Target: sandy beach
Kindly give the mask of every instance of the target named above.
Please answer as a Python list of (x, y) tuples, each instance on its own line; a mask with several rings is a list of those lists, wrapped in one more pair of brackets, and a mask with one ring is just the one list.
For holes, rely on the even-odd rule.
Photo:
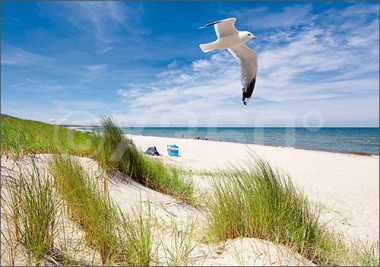
[[(175, 164), (183, 168), (197, 172), (204, 171), (214, 171), (244, 164), (245, 161), (250, 159), (250, 151), (265, 159), (280, 171), (290, 176), (292, 181), (298, 189), (303, 191), (311, 201), (322, 204), (325, 212), (323, 218), (336, 229), (342, 231), (351, 239), (358, 238), (364, 241), (373, 241), (378, 240), (379, 234), (379, 156), (366, 156), (289, 148), (285, 147), (273, 147), (249, 144), (249, 145), (225, 142), (219, 142), (207, 140), (180, 139), (146, 136), (136, 136), (130, 135), (130, 137), (140, 149), (145, 151), (149, 146), (155, 146), (162, 155), (164, 161)], [(179, 157), (169, 157), (167, 151), (167, 145), (179, 145)]]
[[(128, 135), (142, 152), (154, 145), (162, 156), (155, 157), (169, 164), (173, 164), (190, 172), (197, 188), (197, 194), (208, 194), (210, 177), (204, 174), (207, 171), (216, 171), (244, 165), (244, 161), (251, 160), (250, 152), (265, 159), (282, 173), (290, 176), (296, 188), (304, 193), (313, 204), (317, 204), (321, 209), (321, 219), (332, 229), (343, 234), (348, 242), (377, 242), (379, 234), (379, 156), (364, 156), (295, 149), (284, 147), (273, 147), (201, 140)], [(168, 252), (173, 250), (182, 234), (189, 230), (189, 225), (193, 225), (196, 233), (190, 242), (193, 248), (187, 257), (187, 263), (191, 265), (293, 265), (314, 265), (296, 253), (281, 245), (253, 238), (240, 238), (217, 244), (206, 244), (201, 241), (204, 229), (207, 224), (201, 210), (183, 203), (171, 197), (147, 188), (131, 180), (121, 179), (118, 173), (106, 174), (95, 161), (87, 158), (75, 157), (80, 160), (85, 169), (101, 182), (106, 175), (109, 179), (109, 192), (111, 200), (119, 206), (123, 212), (129, 213), (133, 209), (142, 205), (145, 210), (150, 206), (154, 219), (156, 240), (160, 240), (157, 251), (158, 259), (157, 264), (166, 265), (171, 264)], [(10, 177), (18, 172), (14, 161), (2, 157), (1, 162), (2, 177)], [(34, 157), (41, 172), (45, 170), (51, 155), (45, 154)], [(167, 145), (179, 145), (179, 157), (169, 157), (167, 151)], [(90, 251), (84, 258), (96, 264), (101, 264), (99, 256)], [(19, 160), (21, 168), (30, 169), (32, 164), (28, 157), (24, 157)], [(79, 240), (83, 233), (77, 229), (70, 240)], [(19, 256), (15, 265), (25, 265), (25, 257)], [(2, 258), (2, 263), (7, 265), (7, 251)], [(199, 203), (204, 206), (208, 203)]]

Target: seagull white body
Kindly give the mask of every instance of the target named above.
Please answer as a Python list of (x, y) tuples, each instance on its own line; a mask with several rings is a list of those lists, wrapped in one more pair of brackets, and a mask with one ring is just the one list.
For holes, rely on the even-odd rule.
[(204, 28), (213, 25), (218, 39), (212, 43), (202, 44), (199, 46), (203, 52), (208, 52), (217, 49), (228, 49), (231, 54), (239, 61), (241, 68), (241, 78), (243, 94), (242, 99), (245, 106), (253, 92), (256, 83), (257, 67), (257, 57), (256, 53), (245, 45), (245, 43), (253, 38), (258, 38), (248, 31), (239, 31), (235, 28), (234, 24), (236, 20), (235, 18), (230, 18), (207, 24), (200, 28)]
[(244, 44), (246, 42), (251, 39), (247, 35), (248, 32), (237, 32), (237, 33), (225, 36), (222, 37), (211, 43), (205, 44), (201, 44), (200, 47), (201, 48), (203, 52), (208, 52), (217, 49), (227, 49), (237, 47)]

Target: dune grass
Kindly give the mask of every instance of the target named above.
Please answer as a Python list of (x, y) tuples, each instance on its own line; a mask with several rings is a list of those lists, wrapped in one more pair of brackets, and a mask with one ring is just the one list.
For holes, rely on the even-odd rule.
[(147, 213), (143, 212), (141, 207), (139, 212), (135, 211), (131, 214), (125, 214), (110, 201), (107, 192), (102, 191), (100, 184), (85, 171), (78, 161), (70, 157), (60, 156), (55, 156), (50, 165), (50, 170), (55, 180), (55, 186), (67, 205), (67, 209), (69, 217), (80, 225), (85, 233), (85, 238), (89, 246), (95, 248), (99, 253), (101, 257), (103, 265), (109, 265), (116, 264), (121, 265), (148, 266), (154, 255), (153, 240), (153, 234), (150, 226), (151, 216), (149, 207)]
[(123, 249), (125, 255), (128, 255), (128, 258), (125, 262), (126, 264), (134, 266), (148, 266), (157, 256), (157, 252), (158, 246), (154, 244), (154, 238), (152, 226), (152, 216), (149, 201), (147, 211), (143, 211), (141, 200), (140, 205), (138, 209), (133, 211), (133, 213), (129, 216), (125, 216), (120, 210), (119, 224), (119, 228), (120, 236), (122, 236), (122, 242), (121, 246)]
[(68, 129), (64, 127), (51, 125), (37, 121), (25, 120), (2, 114), (0, 115), (1, 129), (1, 155), (10, 156), (13, 158), (18, 158), (23, 155), (29, 154), (50, 153), (66, 153), (81, 156), (87, 156), (91, 155), (98, 150), (101, 145), (102, 141), (99, 135), (85, 133)]
[(38, 168), (32, 159), (32, 169), (29, 171), (20, 169), (19, 175), (7, 182), (6, 187), (9, 193), (5, 196), (2, 195), (2, 208), (8, 211), (2, 214), (2, 219), (5, 219), (9, 228), (8, 235), (14, 237), (13, 242), (23, 245), (25, 247), (29, 263), (41, 264), (47, 255), (51, 255), (54, 245), (54, 239), (58, 233), (56, 228), (60, 204), (60, 200), (53, 190), (52, 181), (48, 176), (40, 173)]
[[(322, 225), (319, 220), (318, 209), (311, 206), (306, 198), (294, 188), (289, 177), (282, 175), (271, 167), (267, 162), (254, 156), (254, 160), (249, 164), (247, 170), (237, 169), (230, 171), (221, 171), (213, 178), (212, 193), (208, 203), (207, 217), (209, 225), (208, 230), (211, 240), (219, 241), (241, 237), (252, 237), (271, 241), (285, 245), (316, 264), (323, 265), (335, 265), (347, 260), (351, 255), (355, 254), (358, 261), (350, 260), (349, 264), (359, 264), (373, 261), (375, 254), (368, 253), (363, 250), (352, 250), (345, 245), (342, 238), (328, 230), (326, 226)], [(358, 255), (363, 255), (362, 261)]]
[(102, 134), (92, 134), (71, 130), (64, 127), (51, 125), (35, 121), (24, 120), (1, 114), (1, 138), (2, 154), (16, 159), (23, 155), (29, 154), (46, 153), (62, 153), (93, 158), (107, 171), (118, 170), (140, 183), (155, 190), (175, 197), (187, 203), (191, 203), (193, 199), (194, 186), (190, 180), (185, 180), (182, 172), (174, 167), (167, 167), (160, 161), (153, 159), (139, 151), (132, 141), (125, 137), (122, 129), (115, 124), (111, 117), (105, 117), (101, 119), (102, 130)]
[[(40, 173), (34, 164), (31, 172), (20, 174), (7, 187), (10, 193), (7, 198), (2, 196), (3, 203), (10, 207), (5, 217), (17, 244), (23, 245), (26, 249), (30, 262), (34, 259), (37, 264), (42, 263), (45, 256), (51, 253), (56, 233), (58, 199), (52, 188), (56, 188), (67, 208), (68, 214), (84, 231), (88, 245), (98, 251), (101, 256), (103, 264), (140, 265), (149, 265), (157, 253), (153, 245), (150, 208), (146, 215), (140, 210), (131, 216), (124, 214), (112, 204), (95, 179), (85, 172), (79, 163), (68, 156), (56, 155), (49, 166), (55, 182)], [(283, 244), (315, 263), (321, 265), (379, 265), (379, 244), (356, 244), (348, 246), (341, 237), (333, 233), (320, 223), (317, 208), (311, 206), (306, 198), (294, 188), (289, 177), (282, 175), (271, 167), (268, 163), (255, 157), (247, 166), (230, 171), (222, 171), (213, 174), (213, 184), (207, 204), (208, 233), (211, 241), (221, 241), (238, 237), (250, 237), (259, 238)], [(156, 190), (176, 197), (192, 204), (194, 188), (193, 184), (184, 180), (180, 170), (166, 166), (162, 163), (147, 156), (138, 150), (131, 140), (126, 138), (109, 116), (102, 119), (103, 135), (93, 135), (69, 130), (65, 128), (1, 115), (1, 136), (2, 154), (16, 159), (24, 154), (43, 153), (66, 153), (74, 155), (93, 157), (107, 171), (117, 170), (129, 176), (136, 181)], [(189, 236), (175, 236), (173, 247), (167, 247), (165, 251), (169, 264), (187, 264), (188, 257), (193, 248), (191, 244), (192, 231), (189, 227)]]
[(171, 243), (164, 245), (164, 250), (166, 257), (166, 262), (168, 266), (189, 266), (189, 257), (191, 252), (195, 249), (195, 245), (193, 244), (195, 232), (195, 227), (196, 221), (191, 221), (184, 225), (182, 229), (178, 227), (177, 223), (173, 219), (171, 222)]
[(56, 155), (50, 164), (50, 171), (54, 178), (55, 182), (55, 186), (67, 205), (67, 210), (69, 217), (78, 223), (83, 229), (86, 235), (85, 238), (90, 246), (98, 250), (102, 259), (102, 264), (108, 264), (113, 262), (117, 256), (118, 252), (118, 239), (116, 233), (116, 226), (117, 210), (115, 206), (108, 202), (107, 197), (100, 189), (95, 179), (93, 179), (85, 172), (80, 164), (77, 160), (67, 157)]
[(127, 175), (132, 179), (148, 187), (158, 191), (175, 197), (187, 203), (192, 203), (193, 200), (194, 186), (190, 179), (185, 180), (181, 171), (174, 167), (170, 166), (166, 166), (158, 160), (153, 159), (139, 151), (132, 141), (127, 138), (119, 127), (117, 127), (111, 117), (106, 117), (101, 120), (102, 130), (105, 138), (103, 148), (99, 154), (98, 161), (105, 168), (109, 170), (117, 170)]

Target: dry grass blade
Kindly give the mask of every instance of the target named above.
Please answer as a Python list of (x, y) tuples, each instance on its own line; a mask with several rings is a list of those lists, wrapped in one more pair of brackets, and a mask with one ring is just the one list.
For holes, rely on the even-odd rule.
[[(288, 246), (308, 259), (317, 264), (327, 265), (338, 264), (342, 262), (342, 258), (336, 256), (339, 254), (349, 256), (354, 251), (365, 257), (360, 262), (365, 263), (373, 258), (373, 253), (367, 254), (362, 250), (353, 250), (346, 246), (341, 237), (333, 233), (320, 223), (318, 210), (311, 205), (301, 192), (297, 191), (291, 182), (290, 177), (282, 175), (263, 160), (253, 155), (252, 161), (244, 169), (238, 168), (228, 172), (221, 172), (213, 177), (212, 192), (207, 213), (210, 238), (214, 240), (225, 240), (240, 237), (250, 237), (263, 239)], [(349, 264), (357, 264), (357, 261), (349, 261)]]
[(187, 203), (193, 203), (194, 186), (191, 179), (186, 180), (181, 174), (179, 170), (173, 167), (167, 167), (161, 162), (148, 157), (138, 150), (132, 141), (125, 137), (122, 131), (110, 117), (104, 117), (101, 122), (104, 135), (104, 146), (97, 158), (103, 167), (109, 170), (118, 170), (129, 176), (134, 180), (144, 185), (153, 189), (173, 196)]
[(82, 227), (86, 234), (86, 239), (89, 245), (95, 247), (101, 255), (103, 264), (113, 262), (118, 253), (117, 248), (118, 248), (115, 224), (117, 214), (116, 209), (112, 204), (108, 202), (106, 195), (100, 190), (99, 186), (93, 178), (92, 180), (83, 169), (79, 162), (71, 158), (57, 155), (53, 159), (50, 165), (51, 172), (55, 179), (55, 186), (67, 205), (67, 209), (70, 217), (78, 223)]
[(7, 189), (9, 193), (8, 198), (5, 198), (3, 203), (6, 207), (7, 213), (7, 223), (13, 233), (12, 236), (16, 239), (15, 241), (25, 247), (30, 262), (34, 262), (40, 265), (44, 259), (48, 254), (50, 250), (54, 247), (54, 240), (57, 235), (56, 226), (58, 222), (58, 212), (60, 204), (60, 200), (53, 190), (53, 184), (51, 180), (47, 175), (41, 174), (33, 159), (31, 159), (32, 163), (32, 167), (30, 171), (19, 168), (19, 174), (6, 185)]

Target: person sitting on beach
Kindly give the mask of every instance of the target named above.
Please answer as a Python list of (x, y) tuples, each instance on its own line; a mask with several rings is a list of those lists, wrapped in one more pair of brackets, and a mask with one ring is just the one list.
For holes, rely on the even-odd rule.
[(158, 152), (156, 147), (155, 146), (153, 147), (149, 147), (145, 152), (145, 154), (153, 156), (160, 156), (159, 152)]

